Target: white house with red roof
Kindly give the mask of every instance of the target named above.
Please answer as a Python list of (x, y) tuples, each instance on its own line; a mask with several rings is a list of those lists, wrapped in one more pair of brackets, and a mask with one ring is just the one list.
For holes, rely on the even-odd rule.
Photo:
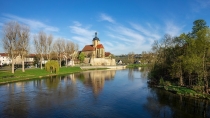
[(1, 66), (5, 64), (7, 65), (11, 63), (11, 59), (9, 58), (8, 53), (0, 53), (0, 64)]

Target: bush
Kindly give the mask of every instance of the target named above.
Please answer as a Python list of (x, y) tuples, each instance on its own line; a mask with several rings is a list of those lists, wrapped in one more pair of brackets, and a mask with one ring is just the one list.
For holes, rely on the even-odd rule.
[(164, 81), (162, 77), (161, 78), (159, 81), (159, 85), (164, 86)]
[(192, 86), (192, 89), (198, 92), (204, 92), (204, 86)]
[(159, 81), (159, 85), (162, 86), (171, 86), (171, 83), (168, 81), (163, 81), (165, 80), (161, 77)]
[(49, 61), (45, 64), (45, 70), (52, 73), (58, 73), (59, 69), (59, 65), (58, 61), (51, 60)]

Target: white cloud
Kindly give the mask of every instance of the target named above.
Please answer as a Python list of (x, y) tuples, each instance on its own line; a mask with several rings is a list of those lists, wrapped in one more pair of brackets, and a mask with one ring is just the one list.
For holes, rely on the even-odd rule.
[(86, 27), (81, 24), (80, 22), (76, 21), (75, 22), (74, 20), (73, 25), (69, 26), (70, 30), (70, 32), (75, 36), (73, 36), (70, 38), (78, 42), (80, 48), (83, 48), (84, 46), (92, 43), (91, 40), (93, 38), (95, 31), (90, 29), (92, 27), (90, 26)]
[(145, 27), (142, 27), (142, 26), (138, 24), (130, 23), (132, 27), (144, 35), (148, 37), (151, 37), (155, 39), (160, 39), (161, 36), (157, 33), (156, 32), (155, 30), (154, 32), (154, 28), (153, 26), (153, 30), (151, 24), (149, 24), (148, 23), (149, 29)]
[(179, 26), (174, 24), (173, 22), (169, 21), (168, 21), (164, 24), (166, 24), (165, 31), (165, 33), (171, 35), (172, 36), (176, 36), (180, 35), (181, 30), (183, 27), (184, 26)]
[(147, 51), (151, 50), (151, 44), (155, 41), (153, 40), (158, 40), (163, 36), (158, 33), (159, 28), (155, 25), (154, 26), (151, 24), (147, 23), (143, 24), (147, 26), (143, 27), (144, 26), (140, 24), (130, 23), (129, 22), (130, 26), (126, 26), (118, 25), (116, 22), (116, 24), (109, 26), (107, 26), (108, 31), (107, 32), (107, 36), (108, 36), (112, 39), (116, 39), (113, 41), (117, 41), (117, 43), (116, 43), (111, 40), (112, 45), (106, 43), (106, 46), (113, 52), (117, 54), (128, 54), (129, 52), (140, 53), (143, 51)]
[(36, 20), (28, 19), (13, 15), (9, 14), (5, 14), (3, 15), (7, 18), (4, 19), (10, 20), (14, 20), (29, 26), (31, 29), (31, 30), (35, 30), (37, 31), (42, 30), (47, 31), (58, 32), (59, 30), (59, 28), (52, 26), (47, 25), (41, 22)]
[(107, 21), (111, 23), (115, 23), (116, 22), (112, 19), (113, 18), (103, 13), (100, 15), (100, 19), (103, 21)]

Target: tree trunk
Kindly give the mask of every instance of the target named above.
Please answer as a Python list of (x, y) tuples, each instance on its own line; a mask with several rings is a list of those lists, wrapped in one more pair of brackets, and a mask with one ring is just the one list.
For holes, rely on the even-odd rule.
[(24, 59), (22, 59), (22, 72), (26, 72), (25, 71)]
[(203, 62), (203, 75), (204, 85), (204, 89), (205, 93), (208, 93), (208, 86), (207, 73), (206, 68), (205, 57), (206, 51), (204, 51)]
[(66, 61), (66, 68), (68, 64), (67, 63), (67, 58)]
[(40, 63), (40, 67), (42, 70), (42, 56), (41, 54)]
[(14, 75), (14, 58), (12, 54), (12, 72)]
[(182, 70), (181, 63), (180, 65), (180, 86), (183, 86), (183, 81)]

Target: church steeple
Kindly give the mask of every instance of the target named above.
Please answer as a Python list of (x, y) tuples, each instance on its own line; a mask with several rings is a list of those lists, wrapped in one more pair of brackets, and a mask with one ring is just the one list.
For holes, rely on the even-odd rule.
[(96, 40), (100, 41), (98, 37), (97, 36), (97, 32), (95, 32), (95, 38), (94, 36), (93, 41)]
[(100, 44), (100, 41), (98, 37), (97, 36), (97, 32), (95, 32), (95, 36), (92, 41), (93, 43), (94, 48), (95, 47), (99, 44)]

